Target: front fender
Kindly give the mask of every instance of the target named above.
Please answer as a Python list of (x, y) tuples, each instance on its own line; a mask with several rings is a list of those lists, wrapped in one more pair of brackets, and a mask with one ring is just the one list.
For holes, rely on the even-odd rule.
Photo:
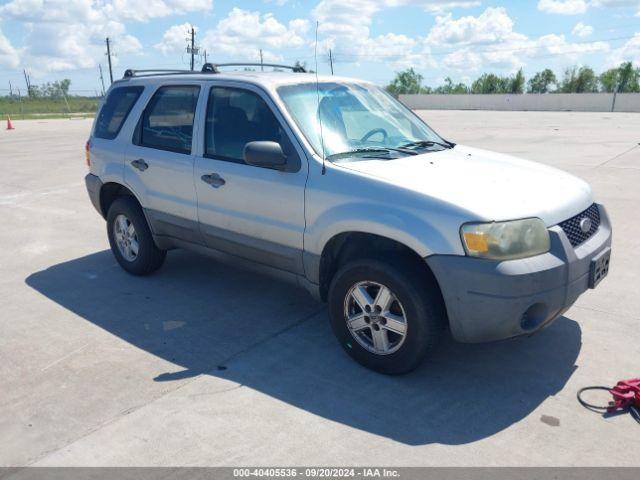
[(339, 205), (322, 212), (305, 231), (304, 245), (307, 252), (319, 256), (327, 244), (334, 236), (349, 232), (358, 232), (374, 234), (399, 242), (416, 252), (420, 257), (426, 257), (434, 253), (464, 254), (456, 230), (454, 243), (451, 238), (444, 235), (430, 223), (424, 219), (404, 209), (395, 208), (386, 204), (360, 202)]

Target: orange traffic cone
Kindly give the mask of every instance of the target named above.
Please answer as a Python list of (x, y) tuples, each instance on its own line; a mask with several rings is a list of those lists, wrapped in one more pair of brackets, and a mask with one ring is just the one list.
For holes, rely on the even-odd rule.
[(15, 129), (12, 124), (10, 117), (7, 114), (7, 125), (6, 130), (11, 130)]

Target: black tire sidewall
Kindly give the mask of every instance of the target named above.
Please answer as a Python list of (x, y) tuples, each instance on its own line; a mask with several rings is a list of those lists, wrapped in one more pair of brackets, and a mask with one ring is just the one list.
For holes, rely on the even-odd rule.
[[(155, 244), (146, 220), (141, 208), (135, 199), (127, 196), (116, 199), (112, 204), (109, 209), (107, 217), (107, 233), (111, 249), (116, 259), (122, 268), (128, 272), (137, 275), (143, 275), (155, 270), (159, 267), (163, 260), (164, 252), (158, 249)], [(139, 246), (139, 251), (135, 261), (129, 261), (124, 258), (120, 252), (115, 240), (114, 229), (114, 224), (116, 217), (121, 214), (125, 215), (134, 225)]]
[[(336, 273), (330, 287), (328, 302), (331, 325), (334, 333), (345, 350), (357, 361), (367, 367), (382, 373), (391, 374), (405, 373), (417, 367), (436, 342), (439, 331), (438, 324), (440, 319), (436, 318), (436, 309), (430, 307), (422, 278), (410, 271), (406, 271), (389, 264), (374, 260), (360, 260), (348, 263)], [(396, 352), (385, 355), (374, 354), (360, 345), (349, 331), (344, 314), (344, 299), (350, 288), (358, 282), (367, 280), (380, 283), (391, 289), (402, 305), (406, 316), (407, 332), (403, 345)]]

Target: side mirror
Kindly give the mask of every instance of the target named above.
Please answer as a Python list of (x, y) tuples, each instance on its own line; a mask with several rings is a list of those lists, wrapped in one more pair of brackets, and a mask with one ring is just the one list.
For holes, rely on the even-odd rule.
[(254, 141), (246, 144), (243, 153), (244, 159), (247, 164), (260, 167), (271, 168), (280, 170), (286, 166), (286, 157), (279, 143), (271, 141)]

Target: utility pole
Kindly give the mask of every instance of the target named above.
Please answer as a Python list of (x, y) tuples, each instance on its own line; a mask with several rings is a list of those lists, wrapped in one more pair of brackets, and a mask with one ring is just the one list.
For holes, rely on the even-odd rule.
[(204, 62), (206, 65), (207, 61), (207, 51), (205, 50), (203, 51), (204, 57)]
[(102, 86), (102, 96), (106, 95), (105, 94), (105, 88), (103, 74), (101, 64), (99, 64), (99, 68), (100, 78)]
[(195, 31), (193, 25), (191, 28), (191, 61), (190, 66), (191, 71), (195, 70), (194, 69), (194, 57), (195, 53), (194, 44)]
[(24, 75), (25, 81), (27, 88), (27, 92), (30, 97), (31, 93), (31, 89), (30, 80), (26, 70), (23, 69), (23, 73)]
[(110, 78), (110, 83), (113, 83), (112, 63), (111, 60), (110, 44), (110, 40), (108, 36), (106, 39), (106, 43), (108, 62)]
[(10, 97), (13, 97), (13, 94), (11, 81), (9, 81), (10, 93)]
[(263, 52), (261, 48), (260, 51), (260, 57), (261, 71), (264, 71), (263, 62)]
[(334, 73), (333, 66), (332, 54), (332, 50), (330, 49), (329, 49), (329, 59), (331, 71), (331, 75), (335, 74)]

